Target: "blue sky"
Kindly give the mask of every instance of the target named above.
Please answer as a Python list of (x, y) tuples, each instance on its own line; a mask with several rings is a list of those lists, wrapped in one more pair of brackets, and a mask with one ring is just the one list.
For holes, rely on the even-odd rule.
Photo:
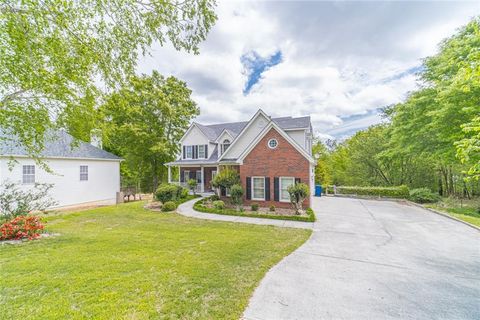
[(166, 75), (173, 75), (187, 82), (202, 112), (197, 121), (205, 124), (227, 121), (248, 120), (259, 107), (273, 116), (291, 116), (311, 115), (316, 134), (321, 137), (342, 139), (370, 125), (382, 121), (377, 111), (381, 108), (402, 101), (410, 92), (418, 87), (416, 74), (421, 70), (422, 59), (437, 52), (439, 42), (452, 34), (474, 16), (480, 14), (480, 2), (336, 2), (314, 1), (305, 2), (271, 1), (260, 2), (248, 1), (220, 1), (217, 9), (218, 21), (200, 48), (200, 55), (195, 55), (177, 51), (170, 47), (154, 46), (152, 56), (144, 58), (139, 63), (139, 72), (148, 73), (155, 69)]

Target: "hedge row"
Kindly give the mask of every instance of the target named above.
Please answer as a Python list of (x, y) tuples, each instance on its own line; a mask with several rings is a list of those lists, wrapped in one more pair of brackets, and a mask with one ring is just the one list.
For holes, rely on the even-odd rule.
[[(392, 198), (409, 198), (409, 190), (407, 186), (403, 185), (402, 186), (390, 187), (369, 187), (347, 186), (336, 186), (336, 193), (342, 195), (351, 195), (372, 196)], [(328, 194), (333, 194), (334, 190), (333, 186), (328, 186), (326, 190), (327, 190)]]
[(309, 217), (301, 216), (284, 216), (269, 214), (253, 214), (241, 212), (237, 211), (233, 209), (223, 209), (209, 208), (204, 205), (205, 201), (209, 201), (209, 198), (203, 198), (195, 203), (193, 209), (200, 212), (219, 214), (223, 215), (227, 215), (247, 217), (262, 218), (282, 220), (302, 221), (307, 222), (313, 222), (316, 220), (314, 212), (310, 207), (306, 211)]

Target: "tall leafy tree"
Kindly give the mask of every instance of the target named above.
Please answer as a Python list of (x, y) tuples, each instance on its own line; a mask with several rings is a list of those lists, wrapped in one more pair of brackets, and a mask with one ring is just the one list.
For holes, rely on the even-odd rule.
[(16, 134), (32, 155), (37, 155), (43, 146), (43, 134), (48, 128), (60, 125), (75, 127), (82, 136), (88, 128), (78, 129), (79, 119), (88, 119), (93, 113), (92, 104), (102, 91), (117, 88), (134, 73), (139, 55), (149, 54), (149, 48), (155, 42), (163, 45), (168, 42), (178, 50), (198, 53), (198, 45), (204, 39), (216, 20), (214, 0), (156, 0), (148, 1), (126, 0), (26, 0), (5, 0), (0, 3), (0, 126), (5, 131)]
[(188, 127), (192, 118), (199, 114), (199, 110), (191, 97), (191, 90), (187, 88), (185, 83), (173, 77), (166, 78), (155, 71), (150, 75), (132, 76), (125, 85), (108, 96), (104, 105), (99, 109), (103, 123), (104, 146), (125, 158), (122, 170), (123, 176), (127, 178), (132, 182), (140, 183), (143, 190), (150, 191), (156, 189), (160, 180), (165, 179), (165, 163), (174, 160), (175, 156), (179, 151), (178, 142)]

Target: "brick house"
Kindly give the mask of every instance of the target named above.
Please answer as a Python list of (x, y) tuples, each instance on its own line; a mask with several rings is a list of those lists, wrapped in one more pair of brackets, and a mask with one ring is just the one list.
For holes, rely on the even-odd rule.
[[(189, 179), (196, 179), (198, 183), (198, 192), (212, 191), (211, 182), (216, 173), (220, 171), (224, 166), (229, 166), (238, 170), (245, 195), (245, 204), (257, 203), (261, 206), (274, 205), (278, 207), (290, 207), (290, 201), (287, 189), (291, 184), (302, 182), (310, 186), (313, 195), (315, 161), (312, 156), (312, 147), (313, 131), (309, 116), (295, 118), (289, 117), (272, 118), (259, 109), (249, 121), (241, 122), (204, 125), (194, 122), (186, 132), (180, 141), (181, 146), (179, 158), (175, 162), (167, 163), (169, 182), (185, 185)], [(172, 182), (171, 167), (179, 167), (179, 181)], [(303, 205), (309, 206), (312, 199), (307, 199)], [(228, 196), (228, 190), (222, 190), (222, 196)]]

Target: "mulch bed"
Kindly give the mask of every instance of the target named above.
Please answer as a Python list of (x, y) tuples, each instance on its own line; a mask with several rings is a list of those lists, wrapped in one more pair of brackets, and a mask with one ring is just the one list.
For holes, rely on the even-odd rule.
[(39, 238), (30, 240), (27, 238), (22, 239), (18, 240), (4, 240), (0, 241), (0, 245), (16, 245), (21, 244), (27, 242), (41, 240), (39, 239), (45, 238), (57, 236), (61, 235), (57, 233), (42, 233)]
[[(269, 207), (260, 207), (259, 206), (258, 211), (253, 211), (251, 210), (251, 206), (243, 206), (244, 211), (240, 213), (247, 214), (260, 214), (258, 215), (265, 214), (269, 215), (286, 216), (302, 216), (307, 217), (309, 216), (305, 213), (304, 213), (300, 215), (296, 215), (294, 210), (290, 208), (275, 208), (275, 211), (271, 211), (270, 212)], [(236, 210), (235, 206), (225, 202), (225, 208), (227, 209)], [(208, 201), (207, 201), (203, 204), (208, 208), (214, 208), (212, 202)]]

